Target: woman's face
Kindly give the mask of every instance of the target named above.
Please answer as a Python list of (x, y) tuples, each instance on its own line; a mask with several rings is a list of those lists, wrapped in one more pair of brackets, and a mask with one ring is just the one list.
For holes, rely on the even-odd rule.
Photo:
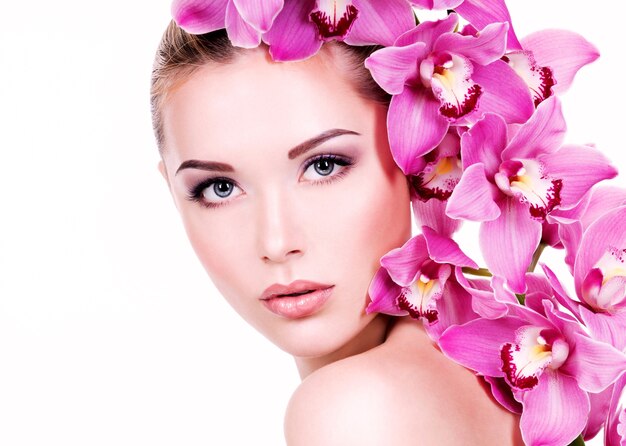
[(365, 314), (368, 287), (383, 254), (400, 245), (411, 236), (408, 184), (390, 155), (386, 131), (386, 108), (356, 94), (348, 79), (349, 73), (338, 74), (331, 55), (318, 56), (301, 63), (273, 63), (261, 48), (239, 57), (233, 64), (205, 66), (174, 90), (163, 107), (165, 148), (161, 170), (166, 177), (193, 248), (218, 289), (240, 315), (278, 346), (297, 357), (316, 357), (328, 355), (382, 325), (372, 323), (376, 315)]

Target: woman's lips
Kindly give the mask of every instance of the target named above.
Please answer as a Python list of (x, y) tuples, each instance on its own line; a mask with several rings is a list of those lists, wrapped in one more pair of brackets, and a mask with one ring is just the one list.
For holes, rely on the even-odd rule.
[(275, 284), (269, 287), (262, 293), (261, 298), (264, 305), (272, 312), (280, 316), (291, 319), (296, 319), (308, 316), (313, 314), (320, 310), (326, 302), (331, 296), (334, 285), (323, 284), (307, 281), (298, 280), (288, 285)]

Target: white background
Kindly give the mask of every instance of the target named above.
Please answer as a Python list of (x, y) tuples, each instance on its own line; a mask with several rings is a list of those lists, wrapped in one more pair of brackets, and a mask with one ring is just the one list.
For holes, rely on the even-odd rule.
[[(282, 417), (287, 400), (299, 381), (291, 358), (242, 323), (211, 286), (188, 245), (164, 183), (156, 169), (158, 158), (151, 131), (148, 101), (149, 78), (154, 50), (169, 19), (169, 0), (86, 2), (73, 0), (14, 2), (3, 0), (0, 38), (0, 445), (133, 445), (282, 444)], [(518, 36), (549, 26), (580, 31), (601, 50), (602, 58), (582, 71), (564, 99), (570, 142), (594, 142), (622, 168), (626, 165), (624, 135), (623, 7), (617, 2), (597, 2), (603, 9), (587, 9), (588, 2), (565, 0), (509, 0)]]

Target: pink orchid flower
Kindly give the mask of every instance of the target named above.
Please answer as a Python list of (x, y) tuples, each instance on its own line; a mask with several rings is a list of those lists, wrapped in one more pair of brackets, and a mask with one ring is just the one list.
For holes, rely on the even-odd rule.
[(445, 213), (446, 203), (462, 174), (462, 166), (460, 156), (460, 138), (456, 127), (451, 127), (449, 131), (439, 145), (432, 151), (421, 158), (423, 167), (415, 175), (408, 177), (411, 184), (411, 198), (414, 215), (418, 226), (428, 226), (443, 235), (450, 236), (460, 228), (462, 221), (449, 218)]
[(503, 58), (527, 84), (531, 92), (535, 106), (554, 94), (559, 94), (567, 90), (571, 85), (576, 74), (580, 68), (596, 60), (599, 56), (598, 50), (579, 34), (564, 30), (543, 30), (532, 34), (521, 40), (521, 49), (507, 53)]
[(626, 350), (626, 277), (626, 206), (621, 206), (604, 214), (588, 227), (582, 238), (574, 264), (574, 279), (576, 292), (579, 300), (571, 299), (554, 273), (544, 264), (544, 270), (556, 292), (560, 302), (569, 309), (587, 327), (594, 338), (609, 343), (620, 350)]
[(415, 19), (410, 3), (406, 0), (285, 0), (284, 8), (276, 19), (270, 31), (263, 36), (263, 41), (269, 45), (272, 58), (277, 61), (302, 60), (314, 55), (320, 48), (324, 41), (333, 40), (340, 40), (352, 45), (391, 45), (397, 37), (415, 26)]
[(397, 316), (409, 315), (414, 318), (425, 320), (431, 336), (435, 339), (450, 325), (467, 322), (477, 316), (473, 313), (469, 294), (450, 276), (455, 266), (464, 266), (477, 267), (475, 263), (463, 253), (454, 241), (437, 233), (429, 227), (423, 226), (423, 233), (408, 240), (402, 247), (394, 249), (380, 259), (381, 267), (370, 284), (369, 293), (371, 301), (367, 308), (368, 313), (379, 312)]
[(246, 48), (253, 48), (259, 45), (261, 41), (261, 35), (269, 30), (274, 20), (283, 7), (283, 0), (174, 0), (171, 7), (172, 16), (177, 24), (186, 31), (193, 34), (202, 34), (225, 28), (233, 45)]
[(445, 19), (434, 22), (424, 22), (398, 38), (392, 46), (375, 51), (365, 62), (373, 77), (382, 88), (393, 96), (389, 107), (388, 124), (390, 146), (396, 163), (408, 176), (418, 173), (422, 166), (420, 158), (441, 143), (451, 125), (464, 125), (478, 119), (486, 112), (498, 113), (509, 122), (525, 122), (531, 115), (534, 108), (526, 85), (505, 62), (500, 60), (506, 48), (507, 23), (495, 23), (488, 25), (475, 36), (466, 36), (454, 31), (458, 24), (458, 15), (452, 14)]
[(553, 209), (574, 207), (594, 184), (618, 173), (603, 154), (591, 147), (570, 145), (560, 147), (564, 136), (565, 126), (559, 101), (553, 97), (541, 103), (531, 118), (510, 135), (506, 122), (499, 116), (490, 113), (462, 136), (462, 158), (464, 173), (447, 203), (447, 213), (450, 217), (482, 222), (480, 230), (480, 245), (487, 265), (493, 274), (504, 277), (512, 292), (523, 294), (526, 290), (525, 274), (541, 238), (542, 224)]
[(508, 316), (497, 319), (475, 319), (465, 324), (449, 327), (439, 339), (439, 345), (444, 354), (460, 364), (486, 376), (504, 378), (511, 387), (515, 399), (521, 403), (523, 408), (520, 426), (525, 445), (559, 445), (568, 444), (580, 434), (585, 427), (590, 408), (589, 393), (601, 392), (618, 379), (626, 370), (626, 355), (609, 345), (592, 339), (587, 335), (579, 324), (557, 309), (550, 300), (544, 300), (542, 313), (517, 305), (511, 305)]

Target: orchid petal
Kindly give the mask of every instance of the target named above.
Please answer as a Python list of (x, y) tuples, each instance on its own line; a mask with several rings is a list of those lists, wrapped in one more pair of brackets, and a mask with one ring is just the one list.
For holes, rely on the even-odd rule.
[(506, 49), (506, 34), (508, 31), (508, 23), (494, 23), (487, 26), (480, 32), (478, 36), (465, 36), (458, 33), (447, 33), (439, 37), (435, 43), (433, 50), (435, 51), (448, 52), (461, 55), (480, 65), (487, 65), (502, 57)]
[(263, 35), (263, 41), (270, 46), (269, 51), (274, 61), (284, 61), (301, 60), (306, 59), (314, 55), (321, 47), (323, 42), (318, 38), (317, 29), (309, 22), (309, 14), (314, 7), (315, 0), (285, 0), (283, 8), (276, 18), (270, 30)]
[(626, 438), (626, 433), (624, 432), (625, 422), (624, 418), (626, 411), (623, 404), (622, 399), (626, 385), (626, 374), (619, 379), (618, 379), (614, 386), (613, 392), (609, 406), (608, 415), (605, 426), (605, 446), (623, 446)]
[(421, 23), (416, 27), (399, 36), (394, 43), (394, 46), (403, 46), (417, 42), (425, 42), (430, 52), (434, 43), (440, 36), (446, 33), (453, 32), (458, 23), (458, 16), (455, 14), (450, 14), (444, 19), (436, 21), (428, 21)]
[(228, 0), (174, 0), (171, 6), (171, 14), (178, 26), (189, 33), (194, 34), (204, 34), (225, 27), (225, 20), (226, 8)]
[(352, 0), (316, 0), (316, 6), (309, 15), (311, 21), (317, 28), (319, 34), (319, 38), (325, 41), (336, 40), (343, 40), (347, 36), (356, 20), (361, 14), (354, 4)]
[(496, 320), (480, 319), (473, 320), (461, 326), (453, 326), (444, 332), (439, 341), (439, 346), (444, 354), (451, 359), (460, 364), (484, 375), (503, 378), (504, 374), (501, 369), (500, 350), (502, 345), (515, 338), (515, 332), (527, 322), (514, 317), (504, 317)]
[(626, 189), (614, 186), (602, 186), (593, 188), (590, 197), (588, 204), (580, 218), (581, 223), (585, 229), (598, 218), (607, 212), (618, 207), (626, 205)]
[(483, 113), (494, 113), (501, 116), (507, 123), (525, 123), (532, 115), (535, 109), (529, 90), (525, 83), (508, 64), (500, 59), (486, 66), (476, 65), (471, 78), (484, 89), (479, 102), (479, 111)]
[(466, 169), (448, 201), (446, 209), (446, 213), (450, 218), (465, 219), (475, 221), (488, 221), (497, 219), (501, 214), (500, 208), (493, 199), (494, 192), (494, 188), (488, 181), (485, 175), (483, 164), (479, 163), (470, 166)]
[(548, 266), (541, 264), (542, 268), (553, 289), (555, 297), (560, 304), (574, 314), (575, 316), (580, 317), (579, 312), (579, 304), (571, 299), (566, 291), (552, 270)]
[(445, 289), (441, 296), (437, 302), (438, 320), (437, 324), (426, 325), (426, 329), (431, 339), (437, 341), (445, 330), (451, 326), (456, 325), (461, 325), (477, 318), (478, 316), (472, 309), (472, 300), (470, 295), (457, 283), (452, 280), (448, 280), (445, 285)]
[(502, 154), (503, 159), (522, 158), (527, 158), (532, 159), (544, 153), (550, 153), (555, 151), (560, 147), (565, 135), (566, 125), (562, 114), (560, 102), (553, 96), (540, 104), (533, 115), (518, 131)]
[(452, 236), (462, 225), (462, 220), (452, 219), (445, 214), (445, 209), (448, 202), (435, 199), (431, 199), (427, 201), (423, 201), (420, 199), (412, 199), (413, 213), (418, 226), (427, 226), (439, 233), (446, 236)]
[(463, 134), (461, 138), (461, 158), (465, 169), (474, 164), (479, 163), (483, 163), (485, 173), (488, 178), (492, 178), (498, 171), (501, 161), (501, 153), (507, 144), (507, 127), (505, 122), (500, 116), (493, 114), (488, 114), (468, 131)]
[(472, 305), (473, 311), (480, 315), (481, 317), (489, 319), (497, 319), (507, 314), (508, 308), (505, 304), (498, 301), (494, 298), (494, 294), (488, 282), (475, 280), (470, 281), (465, 277), (460, 269), (456, 267), (455, 274), (457, 281), (472, 297)]
[(351, 45), (379, 45), (390, 46), (402, 34), (415, 27), (415, 18), (412, 9), (406, 0), (354, 0), (354, 4), (360, 12), (358, 19), (355, 22), (345, 40), (345, 42)]
[(613, 391), (613, 386), (611, 386), (599, 393), (590, 393), (588, 394), (590, 401), (590, 412), (586, 427), (582, 434), (585, 441), (590, 440), (596, 436), (606, 420)]
[(283, 7), (283, 0), (232, 0), (238, 12), (245, 21), (256, 30), (263, 33), (269, 30), (274, 20)]
[(548, 67), (552, 70), (557, 82), (553, 89), (557, 93), (561, 93), (568, 89), (573, 81), (575, 75), (581, 67), (594, 61), (599, 57), (599, 52), (593, 45), (577, 33), (564, 30), (543, 30), (531, 34), (522, 39), (521, 43), (524, 49), (531, 51), (539, 65)]
[(574, 334), (576, 345), (575, 351), (568, 359), (566, 363), (560, 370), (576, 378), (579, 385), (585, 391), (597, 393), (605, 389), (617, 380), (626, 370), (626, 355), (609, 344), (591, 339), (587, 336), (576, 333)]
[(595, 313), (582, 306), (579, 311), (583, 322), (588, 329), (593, 339), (606, 343), (613, 346), (620, 351), (624, 351), (626, 348), (626, 317), (626, 312), (622, 312), (614, 315), (602, 313)]
[(486, 376), (483, 379), (490, 385), (492, 394), (497, 401), (504, 407), (512, 413), (521, 414), (522, 412), (522, 405), (516, 400), (515, 400), (510, 387), (504, 379)]
[(501, 214), (496, 220), (484, 222), (480, 229), (480, 244), (487, 265), (494, 275), (503, 276), (507, 281), (509, 288), (516, 293), (522, 293), (526, 292), (525, 275), (534, 251), (539, 243), (541, 235), (541, 223), (529, 218), (527, 207), (516, 200), (508, 199), (501, 204)]
[[(563, 186), (560, 193), (563, 207), (571, 207), (578, 203), (593, 185), (602, 180), (612, 178), (617, 175), (617, 170), (611, 165), (609, 160), (599, 151), (590, 147), (568, 145), (553, 153), (540, 157), (541, 162), (545, 165), (546, 174), (563, 180)], [(580, 169), (581, 165), (585, 165), (585, 169)]]
[(552, 71), (549, 67), (541, 66), (537, 63), (531, 51), (516, 51), (506, 54), (503, 58), (524, 82), (532, 96), (534, 105), (537, 106), (542, 102), (553, 94), (553, 88), (556, 82)]
[(426, 45), (422, 42), (418, 42), (413, 44), (401, 47), (388, 47), (379, 49), (366, 59), (364, 63), (365, 67), (369, 69), (374, 80), (388, 93), (394, 95), (400, 94), (404, 90), (406, 81), (417, 77), (418, 73), (418, 62), (426, 56)]
[(523, 394), (522, 403), (524, 408), (520, 422), (520, 426), (524, 443), (530, 445), (551, 445), (555, 446), (568, 444), (574, 440), (584, 428), (590, 409), (590, 403), (587, 394), (580, 389), (574, 379), (557, 372), (548, 370), (543, 376), (536, 388)]
[(426, 241), (423, 236), (419, 235), (408, 240), (402, 247), (393, 249), (379, 260), (381, 264), (388, 272), (394, 282), (401, 286), (406, 287), (411, 285), (416, 279), (422, 265), (429, 258)]
[(229, 1), (226, 11), (225, 20), (225, 24), (228, 35), (231, 42), (234, 46), (245, 48), (255, 48), (261, 43), (261, 33), (242, 18), (236, 8), (233, 2)]
[(407, 312), (399, 309), (396, 302), (401, 289), (398, 285), (394, 283), (384, 268), (379, 268), (370, 284), (368, 293), (371, 300), (365, 311), (369, 314), (374, 312), (387, 314), (395, 316), (406, 316)]
[(445, 136), (449, 126), (448, 121), (439, 114), (439, 102), (428, 92), (422, 88), (410, 88), (406, 87), (402, 93), (393, 97), (390, 104), (388, 114), (388, 130), (390, 146), (394, 160), (406, 175), (417, 173), (423, 165), (420, 157), (436, 147)]
[(465, 266), (473, 268), (478, 268), (478, 265), (471, 259), (464, 254), (455, 241), (450, 238), (441, 235), (432, 229), (426, 226), (422, 227), (422, 232), (427, 245), (428, 252), (431, 259), (438, 263), (446, 263), (458, 266)]
[(456, 11), (478, 29), (482, 29), (489, 24), (499, 22), (508, 22), (510, 26), (508, 32), (507, 40), (509, 48), (521, 49), (521, 46), (517, 38), (512, 25), (511, 17), (504, 0), (466, 0), (457, 7)]

